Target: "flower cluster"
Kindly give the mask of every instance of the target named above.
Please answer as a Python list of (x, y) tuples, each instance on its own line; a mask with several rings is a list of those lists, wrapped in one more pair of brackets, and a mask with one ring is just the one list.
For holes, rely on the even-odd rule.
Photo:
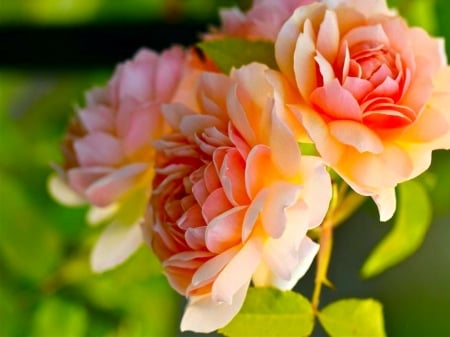
[[(159, 54), (148, 50), (140, 50), (133, 59), (119, 66), (105, 88), (91, 90), (86, 97), (86, 106), (79, 109), (68, 129), (63, 145), (64, 160), (51, 182), (51, 190), (59, 199), (68, 203), (85, 202), (92, 206), (88, 216), (91, 222), (110, 222), (91, 254), (94, 270), (103, 271), (125, 260), (144, 239), (162, 263), (166, 276), (174, 289), (189, 299), (181, 324), (182, 330), (209, 332), (226, 325), (241, 308), (249, 285), (291, 289), (309, 268), (320, 246), (308, 236), (308, 231), (321, 225), (329, 210), (334, 179), (345, 182), (358, 194), (371, 197), (378, 207), (381, 221), (389, 220), (396, 209), (395, 186), (413, 178), (429, 168), (433, 149), (450, 149), (450, 68), (447, 64), (442, 40), (430, 37), (423, 29), (410, 27), (381, 0), (362, 1), (354, 0), (256, 0), (247, 13), (234, 9), (221, 11), (222, 25), (202, 36), (205, 43), (237, 38), (243, 41), (261, 41), (273, 47), (277, 68), (256, 62), (239, 64), (226, 73), (219, 71), (219, 60), (194, 48), (173, 47)], [(314, 150), (302, 153), (305, 146)], [(336, 172), (332, 180), (329, 171)]]

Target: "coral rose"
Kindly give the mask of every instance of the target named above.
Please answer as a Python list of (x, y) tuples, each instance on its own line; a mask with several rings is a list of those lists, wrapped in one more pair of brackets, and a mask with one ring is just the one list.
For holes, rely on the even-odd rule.
[(396, 208), (394, 189), (397, 184), (415, 177), (429, 167), (432, 149), (450, 148), (450, 73), (441, 39), (432, 38), (420, 28), (409, 28), (404, 20), (388, 9), (384, 0), (359, 1), (355, 0), (326, 0), (298, 8), (281, 30), (276, 41), (276, 58), (280, 69), (298, 89), (302, 99), (293, 103), (293, 109), (322, 157), (356, 192), (373, 197), (379, 208), (381, 220), (388, 220)]
[(302, 156), (295, 138), (280, 117), (284, 115), (280, 91), (282, 80), (275, 72), (260, 64), (252, 64), (232, 72), (231, 77), (206, 72), (199, 82), (197, 107), (193, 110), (181, 104), (163, 105), (163, 114), (174, 131), (154, 143), (157, 153), (153, 194), (148, 218), (144, 230), (155, 253), (163, 263), (164, 269), (170, 283), (179, 293), (188, 297), (189, 301), (181, 323), (181, 329), (208, 332), (220, 328), (229, 322), (242, 306), (250, 281), (259, 286), (270, 285), (289, 290), (307, 270), (318, 250), (318, 245), (306, 236), (307, 231), (321, 223), (327, 211), (331, 197), (331, 182), (322, 160), (312, 156)]
[(186, 52), (180, 47), (173, 47), (159, 55), (151, 50), (141, 49), (133, 59), (118, 66), (113, 76), (106, 87), (93, 89), (86, 94), (86, 107), (79, 109), (77, 115), (70, 125), (63, 144), (64, 164), (59, 170), (59, 176), (51, 181), (51, 190), (57, 199), (71, 203), (73, 192), (93, 206), (88, 214), (88, 219), (92, 224), (108, 220), (112, 221), (101, 236), (94, 249), (91, 262), (94, 270), (101, 271), (112, 267), (126, 259), (138, 246), (142, 241), (139, 223), (143, 217), (149, 196), (153, 172), (154, 150), (150, 142), (161, 136), (165, 128), (160, 109), (161, 103), (173, 101), (185, 101), (188, 97), (187, 92), (197, 74), (204, 67), (191, 51)]
[(275, 41), (277, 34), (284, 23), (292, 14), (297, 7), (308, 4), (315, 0), (254, 0), (252, 6), (248, 11), (244, 13), (238, 8), (224, 9), (220, 11), (221, 27), (212, 31), (211, 34), (206, 35), (206, 39), (225, 37), (238, 37), (255, 40), (262, 40)]

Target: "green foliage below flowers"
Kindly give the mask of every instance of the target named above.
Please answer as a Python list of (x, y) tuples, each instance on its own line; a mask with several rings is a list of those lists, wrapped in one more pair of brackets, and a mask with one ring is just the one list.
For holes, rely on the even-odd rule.
[(385, 336), (382, 308), (380, 303), (372, 299), (344, 299), (330, 304), (323, 309), (319, 314), (319, 320), (329, 335), (333, 337), (355, 337), (362, 336), (381, 337)]
[(227, 336), (275, 336), (279, 337), (286, 336), (307, 336), (311, 334), (314, 324), (314, 316), (311, 305), (307, 299), (298, 293), (289, 291), (284, 292), (270, 288), (250, 288), (243, 306), (238, 315), (225, 327), (219, 330), (222, 333)]
[(431, 223), (432, 216), (431, 212), (432, 208), (426, 189), (418, 182), (413, 180), (401, 184), (399, 187), (399, 202), (396, 220), (392, 229), (388, 234), (377, 246), (363, 265), (361, 272), (364, 277), (371, 277), (381, 273), (386, 269), (402, 261), (416, 251), (420, 246), (423, 241)]

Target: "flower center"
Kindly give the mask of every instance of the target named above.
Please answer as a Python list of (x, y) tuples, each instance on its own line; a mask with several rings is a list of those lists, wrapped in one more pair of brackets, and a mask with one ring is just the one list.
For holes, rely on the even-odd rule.
[(372, 81), (374, 77), (383, 65), (390, 71), (389, 76), (394, 79), (398, 75), (399, 71), (396, 65), (395, 58), (382, 43), (379, 43), (370, 41), (368, 42), (362, 42), (353, 46), (350, 49), (351, 61), (352, 59), (349, 75), (355, 77)]

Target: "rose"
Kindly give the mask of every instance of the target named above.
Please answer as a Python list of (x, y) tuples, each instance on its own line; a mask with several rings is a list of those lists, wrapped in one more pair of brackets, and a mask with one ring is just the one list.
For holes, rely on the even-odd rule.
[(319, 247), (305, 235), (308, 230), (319, 225), (326, 214), (331, 196), (331, 180), (319, 157), (302, 156), (295, 138), (283, 122), (284, 107), (281, 103), (283, 80), (274, 72), (259, 64), (252, 64), (232, 72), (231, 77), (219, 74), (206, 73), (202, 76), (197, 89), (197, 106), (190, 108), (182, 104), (168, 104), (163, 106), (163, 114), (174, 131), (153, 143), (157, 150), (154, 185), (148, 216), (143, 230), (154, 252), (163, 263), (165, 273), (171, 285), (180, 293), (188, 297), (189, 301), (181, 323), (181, 329), (202, 332), (213, 331), (227, 324), (240, 309), (251, 279), (256, 286), (272, 285), (284, 289), (290, 289), (307, 270)]
[(298, 120), (305, 128), (320, 155), (356, 192), (373, 197), (379, 207), (381, 220), (389, 220), (395, 209), (395, 198), (394, 189), (397, 184), (415, 177), (427, 169), (430, 165), (432, 149), (450, 148), (450, 74), (445, 55), (442, 40), (432, 38), (420, 28), (409, 28), (404, 20), (388, 9), (384, 0), (363, 1), (349, 0), (325, 0), (320, 3), (299, 7), (281, 29), (275, 44), (277, 62), (281, 71), (298, 90), (300, 98), (290, 102)]
[(207, 39), (226, 37), (237, 37), (249, 39), (275, 41), (277, 35), (282, 25), (291, 15), (295, 8), (299, 6), (308, 4), (315, 0), (254, 0), (252, 6), (248, 11), (244, 13), (238, 8), (224, 9), (220, 11), (221, 27), (218, 29), (214, 29), (211, 33), (206, 35)]
[(161, 103), (176, 101), (188, 102), (190, 94), (189, 89), (198, 73), (206, 67), (197, 57), (193, 51), (185, 51), (180, 47), (174, 47), (159, 54), (145, 49), (140, 50), (133, 59), (118, 66), (113, 76), (106, 87), (93, 89), (86, 94), (86, 107), (79, 109), (68, 130), (63, 143), (64, 164), (59, 169), (59, 177), (51, 181), (53, 194), (62, 201), (75, 192), (81, 201), (85, 200), (93, 206), (88, 214), (89, 222), (96, 223), (109, 219), (111, 223), (102, 234), (92, 253), (92, 266), (95, 271), (102, 271), (112, 267), (126, 259), (142, 242), (139, 223), (142, 219), (151, 190), (151, 182), (153, 175), (154, 150), (150, 141), (161, 136), (166, 128), (160, 112)]

